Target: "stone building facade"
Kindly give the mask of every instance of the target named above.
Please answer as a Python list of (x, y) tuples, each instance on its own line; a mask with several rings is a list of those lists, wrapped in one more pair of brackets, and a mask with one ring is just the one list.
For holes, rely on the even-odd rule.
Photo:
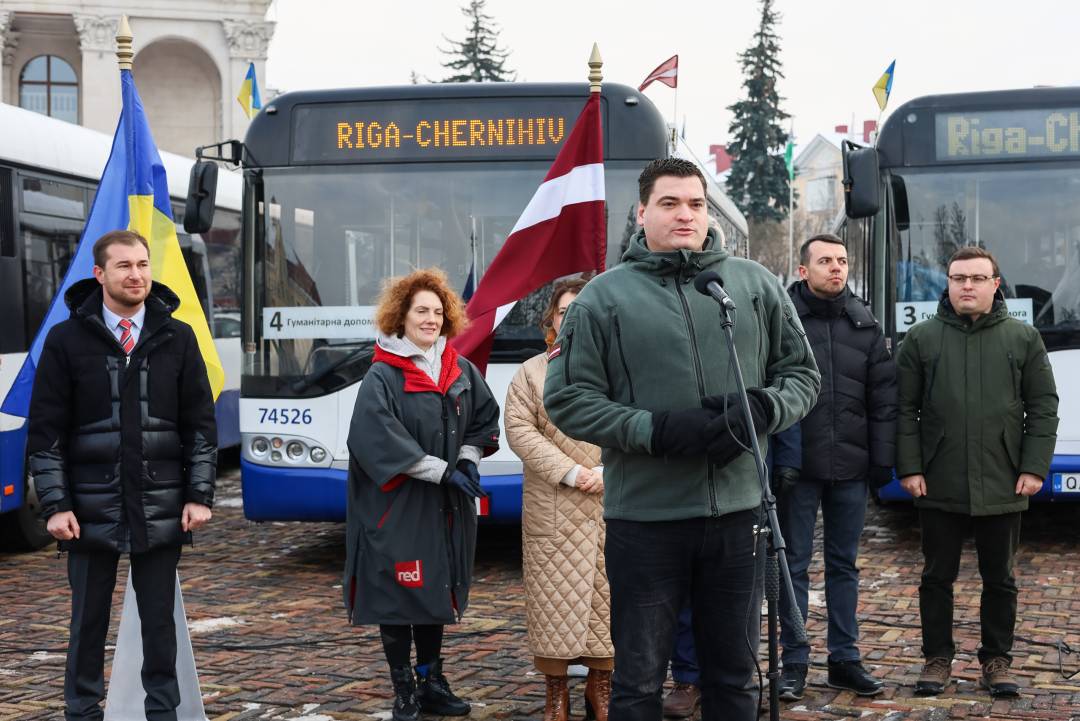
[(134, 77), (159, 148), (191, 157), (195, 147), (230, 138), (242, 138), (249, 122), (236, 99), (249, 62), (254, 62), (260, 87), (265, 85), (265, 62), (275, 23), (265, 20), (270, 0), (140, 0), (123, 4), (106, 0), (0, 0), (0, 100), (113, 134), (121, 108), (120, 86), (114, 39), (122, 12), (127, 14), (134, 38)]

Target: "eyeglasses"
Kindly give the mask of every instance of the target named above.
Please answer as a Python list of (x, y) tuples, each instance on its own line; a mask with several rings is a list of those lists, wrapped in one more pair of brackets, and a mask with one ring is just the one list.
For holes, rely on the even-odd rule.
[(984, 285), (998, 276), (989, 276), (979, 274), (981, 275), (949, 275), (948, 280), (952, 283), (958, 285), (965, 285), (970, 281), (971, 285), (978, 286)]

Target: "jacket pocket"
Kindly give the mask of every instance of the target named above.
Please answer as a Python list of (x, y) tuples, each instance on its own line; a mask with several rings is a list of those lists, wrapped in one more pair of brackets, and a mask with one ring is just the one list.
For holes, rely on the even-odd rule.
[(766, 339), (768, 336), (767, 325), (760, 296), (756, 294), (751, 295), (752, 306), (756, 324), (757, 338), (757, 357), (761, 372), (760, 377), (764, 379), (767, 360), (766, 345)]
[(944, 438), (944, 429), (938, 428), (932, 428), (926, 430), (922, 435), (921, 441), (922, 463), (922, 473), (925, 475), (929, 470), (931, 464), (937, 454)]
[(631, 404), (636, 403), (633, 381), (630, 371), (626, 354), (624, 349), (620, 322), (617, 313), (613, 317), (617, 351), (621, 365), (625, 375), (629, 394), (629, 400)]
[(570, 367), (571, 359), (571, 353), (573, 337), (573, 329), (569, 329), (566, 333), (565, 338), (560, 346), (561, 354), (565, 356), (563, 359), (564, 375), (564, 382), (568, 385), (572, 384), (572, 376)]
[(1021, 459), (1021, 449), (1022, 441), (1019, 430), (1011, 433), (1007, 426), (1002, 432), (1002, 441), (1009, 460), (1011, 463), (1014, 471), (1018, 474), (1020, 469)]
[(1013, 397), (1015, 401), (1022, 401), (1022, 381), (1021, 372), (1017, 365), (1015, 357), (1012, 351), (1008, 351), (1007, 355), (1010, 377), (1012, 383)]

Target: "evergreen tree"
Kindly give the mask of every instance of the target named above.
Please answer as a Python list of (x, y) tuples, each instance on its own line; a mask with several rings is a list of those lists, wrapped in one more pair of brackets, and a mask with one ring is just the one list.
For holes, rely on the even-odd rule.
[(774, 30), (779, 17), (773, 8), (773, 0), (761, 0), (761, 19), (750, 47), (739, 56), (744, 76), (745, 99), (728, 107), (734, 115), (729, 131), (734, 139), (726, 148), (733, 160), (727, 183), (729, 195), (750, 221), (777, 221), (786, 217), (789, 195), (789, 181), (783, 153), (789, 135), (782, 129), (781, 122), (790, 116), (781, 109), (776, 86), (778, 79), (783, 77), (779, 55), (779, 39)]
[(450, 50), (439, 50), (449, 57), (442, 66), (455, 73), (441, 82), (479, 82), (490, 81), (494, 82), (513, 81), (516, 75), (505, 66), (510, 52), (498, 47), (498, 29), (491, 16), (484, 14), (485, 0), (470, 0), (469, 4), (460, 10), (468, 18), (469, 24), (466, 40), (459, 42), (444, 37), (451, 45)]

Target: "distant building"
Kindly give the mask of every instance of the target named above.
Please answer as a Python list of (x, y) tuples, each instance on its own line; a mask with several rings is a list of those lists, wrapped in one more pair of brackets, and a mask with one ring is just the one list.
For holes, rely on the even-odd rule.
[(869, 144), (876, 129), (876, 121), (868, 120), (863, 123), (862, 133), (853, 133), (848, 125), (837, 125), (832, 133), (818, 133), (808, 143), (796, 145), (794, 156), (795, 177), (793, 184), (796, 197), (794, 216), (796, 232), (808, 235), (816, 233), (829, 231), (838, 213), (843, 207), (842, 166), (841, 141), (848, 140), (861, 144)]
[(236, 99), (249, 62), (254, 62), (259, 83), (264, 82), (267, 49), (275, 24), (264, 19), (271, 0), (134, 0), (124, 3), (107, 0), (0, 0), (0, 97), (1, 101), (112, 134), (121, 110), (120, 82), (114, 41), (121, 14), (126, 13), (134, 36), (134, 76), (158, 147), (191, 157), (196, 147), (229, 138), (242, 138), (249, 122)]

